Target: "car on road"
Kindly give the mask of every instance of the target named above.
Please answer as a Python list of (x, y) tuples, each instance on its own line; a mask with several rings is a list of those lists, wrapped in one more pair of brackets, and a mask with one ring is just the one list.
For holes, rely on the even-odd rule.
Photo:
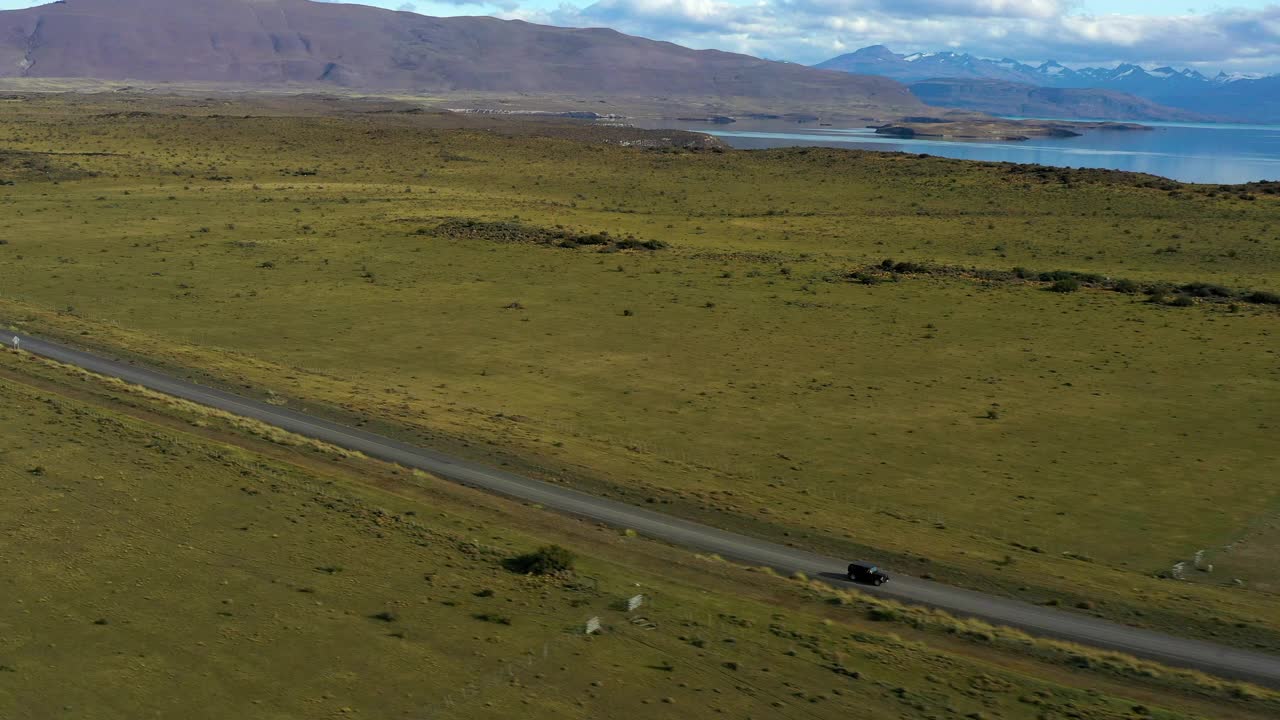
[(890, 579), (888, 575), (881, 571), (875, 564), (863, 561), (851, 563), (848, 567), (847, 576), (850, 581), (867, 584), (882, 585)]

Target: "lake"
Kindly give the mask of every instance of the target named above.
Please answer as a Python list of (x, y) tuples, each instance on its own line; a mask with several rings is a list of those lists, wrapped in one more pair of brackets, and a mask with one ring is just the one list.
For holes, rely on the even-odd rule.
[(959, 159), (1029, 163), (1063, 167), (1103, 168), (1148, 173), (1186, 182), (1218, 184), (1231, 184), (1264, 180), (1280, 180), (1280, 126), (1170, 123), (1141, 123), (1154, 129), (1147, 131), (1090, 131), (1077, 138), (1038, 138), (1022, 142), (906, 139), (876, 135), (873, 129), (820, 127), (816, 124), (773, 121), (739, 121), (728, 126), (705, 123), (663, 123), (658, 125), (715, 134), (735, 148), (752, 149), (792, 146), (819, 146), (926, 154)]

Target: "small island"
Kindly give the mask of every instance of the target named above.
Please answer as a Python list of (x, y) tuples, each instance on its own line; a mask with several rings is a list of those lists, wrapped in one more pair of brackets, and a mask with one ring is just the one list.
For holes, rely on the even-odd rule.
[(906, 138), (935, 138), (961, 140), (983, 140), (1024, 141), (1038, 137), (1051, 137), (1062, 138), (1077, 137), (1090, 130), (1125, 131), (1137, 131), (1152, 130), (1147, 126), (1133, 123), (1036, 120), (1007, 120), (995, 118), (970, 118), (958, 119), (911, 117), (899, 122), (871, 126), (878, 134)]

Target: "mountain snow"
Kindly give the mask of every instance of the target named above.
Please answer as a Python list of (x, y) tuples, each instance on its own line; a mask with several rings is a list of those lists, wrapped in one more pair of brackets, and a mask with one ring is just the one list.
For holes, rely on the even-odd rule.
[[(1245, 73), (1223, 73), (1211, 78), (1192, 68), (1154, 67), (1150, 69), (1134, 64), (1121, 64), (1113, 68), (1097, 67), (1071, 68), (1051, 59), (1035, 67), (1010, 58), (990, 59), (950, 51), (934, 52), (917, 52), (898, 56), (880, 45), (835, 58), (820, 65), (856, 72), (870, 69), (859, 67), (863, 60), (876, 60), (878, 73), (909, 81), (937, 77), (989, 78), (1065, 87), (1079, 87), (1115, 83), (1125, 86), (1141, 83), (1202, 83), (1209, 85), (1262, 79), (1267, 76)], [(898, 72), (882, 65), (885, 60), (892, 62), (894, 58), (903, 63)]]

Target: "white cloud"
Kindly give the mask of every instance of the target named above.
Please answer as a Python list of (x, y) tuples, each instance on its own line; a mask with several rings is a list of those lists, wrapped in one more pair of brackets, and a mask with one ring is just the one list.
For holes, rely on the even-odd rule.
[(1013, 57), (1030, 61), (1053, 59), (1076, 64), (1119, 62), (1219, 65), (1237, 69), (1280, 70), (1280, 3), (1257, 10), (1228, 10), (1205, 14), (1158, 16), (1124, 14), (1088, 15), (1075, 12), (1075, 0), (747, 0), (745, 5), (726, 0), (599, 0), (583, 7), (565, 4), (551, 11), (511, 13), (533, 21), (572, 26), (608, 26), (626, 32), (701, 48), (713, 47), (802, 62), (814, 62), (867, 45), (885, 44), (899, 51), (955, 48), (986, 56)]
[(1159, 14), (1086, 14), (1079, 10), (1084, 0), (593, 0), (565, 0), (553, 7), (545, 0), (325, 0), (359, 2), (408, 9), (416, 5), (419, 13), (454, 14), (481, 7), (502, 18), (581, 27), (611, 27), (624, 32), (701, 48), (717, 48), (800, 62), (815, 62), (868, 45), (885, 44), (899, 51), (954, 49), (985, 56), (1010, 57), (1028, 61), (1054, 59), (1070, 64), (1106, 64), (1126, 62), (1190, 65), (1212, 70), (1280, 72), (1280, 0), (1257, 9), (1228, 9), (1205, 13), (1171, 14), (1162, 7)]

